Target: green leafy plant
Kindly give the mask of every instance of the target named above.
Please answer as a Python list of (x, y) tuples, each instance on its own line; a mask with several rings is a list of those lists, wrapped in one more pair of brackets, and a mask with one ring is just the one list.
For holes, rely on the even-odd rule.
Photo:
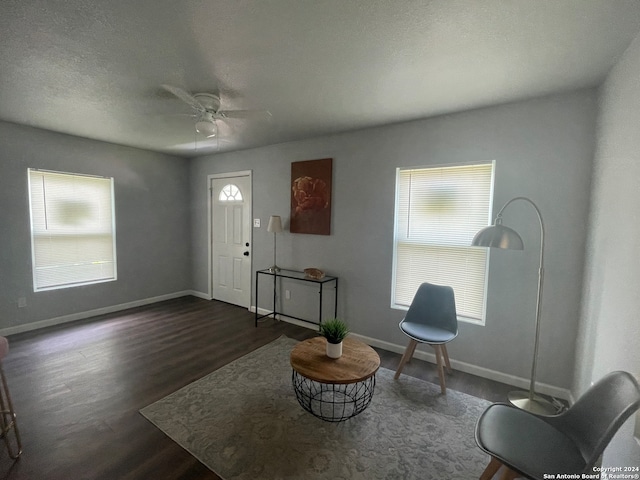
[(320, 335), (325, 337), (329, 343), (337, 344), (343, 341), (345, 337), (349, 334), (349, 330), (348, 326), (345, 322), (341, 320), (336, 318), (321, 323), (320, 328)]

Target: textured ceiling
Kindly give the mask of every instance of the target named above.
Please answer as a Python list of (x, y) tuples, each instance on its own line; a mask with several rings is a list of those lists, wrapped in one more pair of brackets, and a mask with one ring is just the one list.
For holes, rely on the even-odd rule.
[[(640, 29), (640, 2), (634, 0), (219, 0), (1, 0), (0, 9), (0, 119), (94, 139), (185, 156), (265, 145), (414, 119), (574, 89), (598, 85)], [(160, 87), (166, 83), (194, 92), (220, 92), (223, 109), (264, 109), (272, 112), (271, 120), (232, 120), (221, 122), (218, 142), (196, 135), (193, 118), (171, 114), (191, 112), (188, 106)]]

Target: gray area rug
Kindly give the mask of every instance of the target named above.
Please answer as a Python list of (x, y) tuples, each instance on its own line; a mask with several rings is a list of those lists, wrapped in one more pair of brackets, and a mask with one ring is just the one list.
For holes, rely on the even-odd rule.
[(380, 367), (373, 399), (368, 409), (346, 422), (330, 423), (320, 420), (303, 410), (296, 400), (291, 383), (290, 351), (297, 342), (284, 336), (277, 340), (223, 367), (141, 410), (142, 415), (225, 480), (238, 479), (367, 479), (469, 480), (480, 476), (489, 458), (474, 444), (474, 424), (489, 402), (450, 389), (446, 396), (441, 395), (439, 386), (404, 375), (395, 382), (392, 371)]

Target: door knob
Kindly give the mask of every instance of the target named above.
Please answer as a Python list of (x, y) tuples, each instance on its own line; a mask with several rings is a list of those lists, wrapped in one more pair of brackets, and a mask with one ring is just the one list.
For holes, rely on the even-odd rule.
[(249, 251), (246, 251), (242, 254), (245, 256), (249, 256)]

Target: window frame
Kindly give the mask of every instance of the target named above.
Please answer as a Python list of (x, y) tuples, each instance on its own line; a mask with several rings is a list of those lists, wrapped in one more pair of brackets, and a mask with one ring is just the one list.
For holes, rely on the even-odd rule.
[[(116, 228), (115, 205), (115, 186), (114, 178), (96, 175), (49, 170), (36, 168), (27, 168), (27, 179), (29, 214), (29, 219), (31, 251), (32, 283), (34, 292), (39, 292), (85, 286), (108, 282), (117, 281), (117, 259)], [(36, 240), (38, 234), (34, 225), (34, 199), (32, 189), (32, 172), (40, 173), (46, 175), (61, 175), (71, 177), (82, 177), (100, 179), (109, 181), (110, 218), (110, 236), (113, 264), (113, 274), (105, 277), (88, 280), (83, 280), (71, 281), (64, 283), (52, 284), (40, 286), (37, 278), (38, 264), (36, 258), (37, 254), (36, 249)], [(66, 235), (70, 238), (92, 235), (96, 235), (96, 232), (86, 230), (82, 232), (73, 234), (63, 233), (58, 235)]]
[[(493, 212), (493, 204), (495, 184), (496, 164), (496, 160), (484, 161), (414, 166), (412, 167), (397, 167), (395, 179), (394, 214), (393, 233), (393, 257), (391, 285), (391, 292), (390, 307), (395, 310), (407, 311), (410, 307), (404, 304), (396, 303), (396, 290), (398, 283), (397, 277), (398, 273), (398, 253), (401, 242), (398, 237), (399, 211), (401, 190), (400, 177), (402, 172), (412, 170), (419, 170), (442, 169), (463, 167), (484, 166), (482, 165), (491, 166), (491, 174), (489, 192), (487, 219), (487, 225), (491, 224)], [(486, 321), (486, 313), (489, 271), (490, 257), (490, 249), (482, 249), (485, 254), (482, 302), (482, 307), (481, 318), (466, 316), (458, 312), (458, 320), (464, 322), (476, 325), (484, 326)], [(419, 243), (423, 246), (439, 246), (426, 243)], [(464, 248), (475, 249), (479, 247), (472, 247), (469, 241), (469, 246)], [(446, 248), (448, 245), (439, 245)], [(421, 281), (429, 281), (427, 278)]]

